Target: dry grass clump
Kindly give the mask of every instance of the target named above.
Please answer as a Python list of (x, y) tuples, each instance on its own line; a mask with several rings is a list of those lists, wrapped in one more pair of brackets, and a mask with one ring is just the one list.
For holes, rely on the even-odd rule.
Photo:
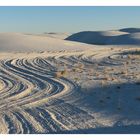
[(73, 68), (72, 71), (75, 72), (79, 71), (79, 69), (77, 68)]
[(116, 81), (116, 78), (112, 76), (110, 77), (110, 81)]
[(129, 61), (127, 61), (126, 64), (127, 66), (129, 63)]
[(127, 72), (125, 71), (123, 71), (119, 74), (126, 75), (127, 75)]
[(74, 68), (71, 70), (74, 72), (76, 72), (76, 69)]
[(76, 77), (74, 79), (76, 82), (80, 79)]
[(78, 67), (79, 69), (83, 69), (84, 68), (84, 64), (79, 64)]
[(59, 71), (55, 73), (55, 77), (58, 78), (62, 77), (61, 76), (61, 73)]
[(128, 61), (124, 63), (124, 70), (120, 73), (127, 76), (128, 74), (128, 64), (131, 62)]
[(95, 76), (99, 77), (100, 75), (101, 74), (97, 72), (96, 71)]
[(55, 77), (58, 78), (60, 78), (66, 76), (68, 71), (66, 70), (61, 70), (63, 71), (58, 71), (55, 73)]
[(84, 68), (84, 64), (76, 64), (78, 65), (74, 65), (74, 67), (72, 69), (73, 73), (74, 72), (82, 73)]
[(129, 59), (133, 58), (129, 55), (128, 54), (128, 59)]
[(107, 76), (105, 77), (104, 78), (105, 81), (110, 81), (112, 79), (108, 76)]

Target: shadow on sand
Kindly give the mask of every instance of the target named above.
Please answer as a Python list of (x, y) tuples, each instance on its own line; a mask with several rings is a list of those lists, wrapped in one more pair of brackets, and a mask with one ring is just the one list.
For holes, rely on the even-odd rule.
[(129, 29), (123, 29), (119, 31), (124, 31), (128, 33), (128, 34), (117, 35), (113, 35), (111, 36), (107, 34), (104, 34), (104, 32), (98, 31), (86, 31), (80, 32), (73, 34), (65, 39), (66, 40), (80, 42), (89, 44), (102, 45), (140, 45), (140, 29), (136, 29), (130, 28), (131, 29), (127, 28)]
[[(116, 84), (104, 87), (96, 88), (91, 88), (81, 94), (86, 94), (83, 97), (73, 103), (74, 107), (80, 108), (83, 112), (83, 108), (87, 108), (89, 111), (93, 112), (97, 113), (101, 112), (101, 115), (103, 112), (103, 117), (108, 118), (112, 117), (117, 116), (117, 120), (116, 121), (112, 127), (99, 127), (86, 129), (70, 130), (62, 131), (58, 131), (57, 134), (140, 134), (140, 124), (139, 126), (140, 118), (140, 111), (139, 113), (140, 107), (140, 99), (139, 101), (140, 93), (139, 95), (140, 86), (136, 83), (127, 83), (123, 84)], [(85, 122), (86, 118), (85, 119), (85, 120), (78, 123), (82, 123), (81, 124)], [(93, 114), (93, 120), (94, 118), (94, 113)]]
[(86, 129), (74, 130), (62, 131), (56, 133), (58, 134), (140, 134), (140, 125), (132, 125), (130, 126), (122, 126), (110, 127), (96, 128)]

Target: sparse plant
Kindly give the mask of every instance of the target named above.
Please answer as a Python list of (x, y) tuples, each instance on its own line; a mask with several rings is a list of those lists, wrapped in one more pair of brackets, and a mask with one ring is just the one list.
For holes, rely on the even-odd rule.
[(128, 55), (128, 58), (131, 59), (131, 57), (132, 56)]
[(67, 74), (67, 70), (66, 69), (61, 71), (61, 75), (64, 76)]
[(74, 68), (71, 70), (74, 72), (76, 72), (76, 69)]
[(121, 74), (125, 75), (126, 73), (127, 72), (123, 71), (119, 74)]
[(95, 73), (96, 76), (98, 77), (100, 74), (99, 73)]
[(128, 76), (129, 71), (128, 70), (128, 64), (130, 64), (130, 62), (128, 61), (124, 63), (124, 71), (121, 73), (123, 74), (127, 76)]
[(63, 75), (60, 74), (62, 73), (58, 71), (58, 72), (55, 73), (55, 77), (58, 78), (59, 78)]
[(58, 71), (55, 73), (55, 77), (58, 78), (60, 78), (66, 76), (67, 72), (67, 70), (61, 70), (63, 71)]
[(80, 79), (76, 77), (75, 76), (74, 80), (77, 81)]
[(111, 71), (114, 71), (114, 68), (112, 68)]
[(131, 62), (127, 61), (126, 64), (127, 65)]
[(78, 67), (79, 69), (83, 69), (84, 67), (84, 65), (83, 64), (79, 64)]
[(111, 80), (114, 81), (117, 79), (113, 77), (112, 78)]
[(110, 81), (112, 79), (108, 76), (107, 76), (103, 79), (106, 81)]

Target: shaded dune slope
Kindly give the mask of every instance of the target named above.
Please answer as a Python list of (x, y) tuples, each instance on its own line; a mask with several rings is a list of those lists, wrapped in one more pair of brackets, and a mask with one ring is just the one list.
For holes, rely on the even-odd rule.
[(126, 28), (118, 30), (122, 32), (133, 33), (140, 32), (140, 29), (138, 28)]
[(90, 31), (85, 31), (74, 34), (66, 38), (66, 40), (73, 41), (81, 42), (84, 43), (100, 45), (140, 45), (140, 29), (132, 28), (125, 28), (127, 29), (122, 29), (118, 31), (106, 31), (102, 32), (98, 31), (100, 32)]

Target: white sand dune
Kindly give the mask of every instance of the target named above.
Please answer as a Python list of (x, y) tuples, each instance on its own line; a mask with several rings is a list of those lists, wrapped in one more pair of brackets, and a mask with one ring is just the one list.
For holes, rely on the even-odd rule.
[[(83, 43), (75, 43), (70, 41), (64, 40), (60, 37), (55, 37), (32, 35), (26, 35), (15, 33), (1, 33), (0, 36), (0, 125), (0, 133), (20, 134), (21, 133), (28, 134), (34, 133), (38, 134), (43, 133), (140, 133), (140, 97), (139, 93), (140, 89), (140, 48), (132, 46), (130, 47), (100, 46), (96, 45), (87, 45)], [(110, 32), (111, 37), (115, 32)], [(134, 35), (133, 38), (137, 38)]]
[(51, 32), (47, 32), (43, 34), (40, 35), (42, 36), (46, 36), (59, 39), (64, 39), (71, 35), (71, 33), (64, 33), (66, 32), (62, 33), (61, 32), (59, 33)]
[(0, 33), (0, 52), (25, 52), (42, 51), (59, 51), (66, 50), (64, 51), (71, 50), (83, 50), (88, 48), (88, 45), (85, 45), (81, 43), (70, 42), (62, 40), (63, 39), (49, 37), (50, 36), (36, 35), (30, 35), (18, 33)]
[(105, 45), (140, 45), (140, 29), (132, 28), (126, 28), (126, 29), (108, 31), (98, 31), (100, 32), (96, 31), (97, 32), (91, 31), (85, 31), (74, 34), (73, 34), (65, 39), (68, 40), (73, 41), (86, 43), (90, 44)]
[(130, 33), (135, 33), (140, 32), (140, 28), (124, 28), (122, 29), (121, 29), (118, 31)]

